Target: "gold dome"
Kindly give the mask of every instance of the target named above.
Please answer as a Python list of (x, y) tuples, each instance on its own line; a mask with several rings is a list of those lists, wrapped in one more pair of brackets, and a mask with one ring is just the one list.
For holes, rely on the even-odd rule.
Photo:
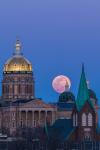
[(13, 57), (11, 58), (5, 63), (4, 68), (4, 72), (15, 72), (20, 71), (21, 72), (25, 71), (29, 72), (32, 71), (32, 66), (30, 62), (21, 54), (21, 45), (19, 41), (20, 40), (17, 40), (16, 45), (16, 50)]

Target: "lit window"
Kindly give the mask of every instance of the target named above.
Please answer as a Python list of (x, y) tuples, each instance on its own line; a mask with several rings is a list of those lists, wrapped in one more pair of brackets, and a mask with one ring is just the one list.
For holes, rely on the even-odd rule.
[(86, 114), (84, 112), (82, 115), (82, 126), (86, 126)]
[(16, 84), (14, 87), (14, 94), (17, 95), (18, 93), (18, 86)]
[(88, 115), (88, 126), (92, 126), (93, 122), (92, 118), (92, 114), (90, 112)]
[(15, 120), (15, 112), (12, 112), (12, 120)]

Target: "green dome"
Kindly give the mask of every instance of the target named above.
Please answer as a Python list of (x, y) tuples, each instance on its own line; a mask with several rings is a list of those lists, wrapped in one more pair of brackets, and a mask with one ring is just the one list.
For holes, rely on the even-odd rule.
[(59, 98), (59, 102), (67, 102), (71, 101), (74, 102), (75, 101), (75, 97), (72, 92), (62, 92), (64, 93), (60, 94)]

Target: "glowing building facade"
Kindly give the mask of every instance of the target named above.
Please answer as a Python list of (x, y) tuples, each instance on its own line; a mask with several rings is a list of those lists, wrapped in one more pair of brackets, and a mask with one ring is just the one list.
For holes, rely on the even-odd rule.
[(39, 126), (44, 127), (46, 121), (47, 119), (50, 124), (53, 124), (56, 118), (56, 107), (50, 104), (46, 104), (43, 100), (36, 97), (35, 96), (35, 84), (33, 70), (32, 65), (23, 55), (21, 51), (21, 44), (19, 40), (17, 40), (16, 43), (15, 47), (15, 51), (13, 55), (4, 65), (3, 73), (2, 88), (2, 94), (0, 102), (0, 128), (2, 133), (2, 129), (6, 131), (10, 134), (15, 136), (17, 129), (26, 127), (30, 128), (41, 127)]

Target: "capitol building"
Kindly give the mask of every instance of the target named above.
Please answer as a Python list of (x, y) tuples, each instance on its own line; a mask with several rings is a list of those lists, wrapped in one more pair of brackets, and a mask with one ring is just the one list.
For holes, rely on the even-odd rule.
[(0, 128), (2, 133), (2, 129), (6, 129), (9, 133), (11, 135), (15, 135), (18, 128), (29, 127), (35, 127), (44, 126), (44, 125), (47, 119), (50, 124), (53, 124), (56, 118), (56, 111), (57, 111), (56, 107), (50, 104), (46, 104), (43, 100), (40, 99), (35, 96), (35, 86), (34, 75), (32, 65), (23, 55), (21, 51), (21, 44), (19, 40), (17, 40), (16, 43), (15, 48), (15, 52), (14, 52), (12, 57), (9, 59), (7, 61), (4, 65), (3, 71), (2, 90), (2, 94), (0, 102)]

